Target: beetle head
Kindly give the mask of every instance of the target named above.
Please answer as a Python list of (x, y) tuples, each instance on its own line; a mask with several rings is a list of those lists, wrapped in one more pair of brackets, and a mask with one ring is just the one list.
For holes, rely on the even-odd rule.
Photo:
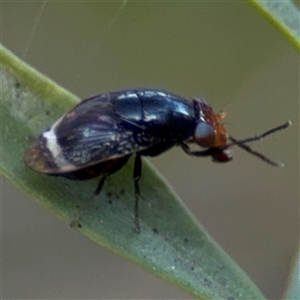
[(194, 134), (193, 138), (195, 143), (202, 147), (207, 148), (220, 147), (225, 145), (227, 141), (227, 137), (228, 137), (226, 129), (220, 121), (225, 118), (226, 114), (224, 112), (216, 114), (212, 109), (210, 105), (203, 100), (199, 99), (194, 99), (193, 102), (196, 115), (198, 122)]
[(198, 120), (193, 137), (193, 141), (199, 146), (204, 148), (211, 149), (211, 154), (213, 161), (218, 162), (226, 162), (230, 161), (233, 157), (232, 149), (226, 146), (227, 141), (228, 137), (227, 132), (225, 128), (221, 122), (227, 114), (223, 112), (219, 113), (215, 113), (212, 108), (208, 103), (201, 99), (194, 99), (193, 102), (197, 121)]

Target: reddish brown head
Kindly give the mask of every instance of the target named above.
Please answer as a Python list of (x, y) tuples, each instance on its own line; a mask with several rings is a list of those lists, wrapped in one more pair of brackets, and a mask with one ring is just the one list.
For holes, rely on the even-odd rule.
[(219, 122), (226, 117), (226, 113), (215, 113), (209, 104), (203, 100), (199, 99), (194, 99), (193, 101), (195, 112), (199, 114), (197, 119), (199, 120), (193, 137), (195, 143), (196, 143), (200, 146), (205, 148), (209, 148), (220, 147), (225, 145), (227, 141), (227, 132), (223, 124)]

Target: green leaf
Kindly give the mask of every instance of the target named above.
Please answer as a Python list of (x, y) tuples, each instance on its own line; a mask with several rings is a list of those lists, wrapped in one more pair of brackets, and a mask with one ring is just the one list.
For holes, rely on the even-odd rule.
[(296, 47), (299, 52), (300, 50), (300, 14), (298, 9), (294, 3), (290, 0), (281, 1), (265, 0), (248, 0), (251, 4), (282, 32), (290, 41)]
[(131, 260), (161, 277), (170, 281), (203, 299), (264, 299), (263, 295), (240, 268), (225, 254), (193, 217), (165, 181), (147, 161), (143, 161), (143, 176), (141, 182), (142, 195), (145, 199), (140, 201), (140, 213), (141, 233), (137, 233), (134, 228), (133, 215), (134, 200), (131, 162), (108, 180), (101, 195), (95, 199), (89, 199), (97, 185), (97, 181), (73, 181), (62, 178), (52, 177), (32, 171), (23, 164), (22, 157), (30, 142), (30, 136), (35, 135), (43, 128), (48, 126), (69, 108), (77, 102), (77, 98), (37, 72), (16, 57), (2, 46), (0, 67), (1, 85), (1, 114), (2, 130), (1, 153), (1, 170), (4, 175), (67, 223), (79, 217), (78, 230), (94, 241)]
[(300, 280), (299, 282), (300, 276), (300, 247), (299, 245), (295, 256), (293, 260), (291, 271), (287, 288), (284, 296), (283, 299), (290, 300), (296, 300), (300, 299)]

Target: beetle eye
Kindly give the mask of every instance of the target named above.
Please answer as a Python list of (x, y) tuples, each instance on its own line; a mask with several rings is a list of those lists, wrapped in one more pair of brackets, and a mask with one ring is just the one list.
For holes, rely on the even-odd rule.
[(213, 146), (215, 141), (215, 132), (212, 126), (207, 123), (203, 122), (199, 122), (196, 128), (194, 135), (194, 139), (196, 143), (202, 147), (208, 148)]

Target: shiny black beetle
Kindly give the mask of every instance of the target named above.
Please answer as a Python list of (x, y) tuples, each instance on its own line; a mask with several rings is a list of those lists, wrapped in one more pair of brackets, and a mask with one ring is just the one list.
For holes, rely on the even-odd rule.
[[(117, 171), (125, 165), (131, 155), (135, 154), (135, 161), (133, 174), (135, 191), (135, 224), (139, 231), (138, 202), (140, 195), (139, 183), (142, 166), (141, 156), (156, 156), (177, 145), (181, 147), (187, 154), (195, 156), (211, 156), (215, 162), (226, 162), (232, 160), (232, 153), (231, 146), (235, 143), (251, 153), (255, 152), (244, 144), (252, 140), (256, 140), (261, 137), (256, 137), (240, 141), (230, 138), (233, 143), (227, 144), (228, 135), (221, 121), (225, 115), (224, 113), (216, 114), (208, 103), (200, 99), (187, 100), (179, 96), (163, 90), (147, 89), (130, 89), (96, 95), (82, 101), (59, 119), (49, 128), (42, 132), (34, 144), (26, 152), (24, 158), (26, 165), (35, 170), (43, 173), (62, 176), (72, 179), (89, 179), (103, 175), (94, 194), (99, 195), (106, 178)], [(205, 149), (198, 151), (191, 151), (189, 144), (194, 143)]]

